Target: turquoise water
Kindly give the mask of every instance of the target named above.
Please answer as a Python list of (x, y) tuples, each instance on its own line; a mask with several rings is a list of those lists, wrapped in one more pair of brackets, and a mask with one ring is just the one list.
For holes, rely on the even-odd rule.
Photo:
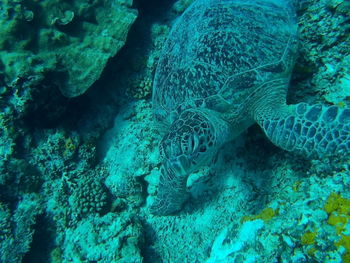
[(301, 1), (239, 0), (161, 0), (30, 1), (1, 1), (0, 10), (0, 263), (93, 262), (110, 263), (211, 262), (350, 262), (350, 132), (350, 37), (349, 33), (350, 5), (348, 1), (310, 0)]

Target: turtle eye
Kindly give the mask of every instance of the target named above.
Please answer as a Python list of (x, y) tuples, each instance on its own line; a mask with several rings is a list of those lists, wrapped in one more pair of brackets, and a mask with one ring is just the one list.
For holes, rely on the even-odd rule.
[(190, 154), (191, 153), (195, 152), (198, 148), (199, 144), (199, 140), (198, 135), (197, 137), (194, 133), (194, 135), (190, 136), (188, 140), (189, 150)]
[(181, 148), (183, 153), (188, 154), (194, 153), (198, 148), (199, 144), (199, 141), (198, 136), (194, 135), (191, 135), (187, 134), (185, 135), (184, 135), (181, 141)]
[(204, 145), (200, 146), (200, 147), (199, 151), (203, 153), (207, 151), (207, 147)]

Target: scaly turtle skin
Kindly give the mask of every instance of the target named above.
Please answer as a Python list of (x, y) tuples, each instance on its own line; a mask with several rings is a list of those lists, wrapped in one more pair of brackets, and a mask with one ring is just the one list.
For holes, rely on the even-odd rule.
[(333, 106), (299, 104), (293, 105), (286, 105), (287, 89), (297, 52), (297, 26), (292, 1), (282, 0), (196, 0), (175, 23), (166, 42), (156, 71), (153, 94), (154, 112), (156, 119), (167, 127), (167, 131), (160, 144), (160, 151), (164, 160), (157, 198), (151, 208), (151, 212), (158, 215), (164, 215), (176, 212), (187, 198), (186, 183), (189, 174), (210, 161), (224, 143), (233, 139), (250, 126), (257, 122), (272, 142), (285, 150), (299, 152), (309, 156), (319, 156), (350, 152), (350, 109)]

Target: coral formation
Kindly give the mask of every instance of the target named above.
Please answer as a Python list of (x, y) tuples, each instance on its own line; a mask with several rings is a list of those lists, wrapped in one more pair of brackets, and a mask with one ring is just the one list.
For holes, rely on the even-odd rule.
[(350, 88), (349, 90), (350, 70), (350, 49), (348, 44), (350, 41), (350, 37), (348, 33), (350, 19), (348, 14), (350, 11), (350, 6), (348, 2), (342, 0), (338, 1), (318, 0), (316, 1), (306, 0), (304, 4), (305, 9), (299, 19), (299, 29), (301, 41), (300, 48), (300, 57), (296, 69), (302, 74), (298, 75), (310, 76), (306, 82), (300, 82), (297, 85), (307, 86), (309, 94), (316, 93), (324, 100), (328, 103), (338, 105), (349, 104)]
[(2, 231), (6, 236), (6, 238), (0, 238), (0, 262), (22, 262), (23, 257), (30, 249), (35, 229), (35, 225), (37, 218), (42, 212), (42, 205), (39, 196), (35, 194), (23, 194), (21, 200), (15, 210), (11, 214), (10, 211), (2, 206), (1, 213), (4, 218), (2, 218), (2, 227), (5, 227)]
[(324, 206), (325, 210), (329, 215), (327, 223), (335, 227), (336, 234), (338, 235), (338, 240), (333, 243), (337, 248), (342, 247), (346, 250), (343, 255), (343, 262), (348, 262), (350, 259), (350, 238), (348, 230), (348, 223), (350, 219), (350, 199), (342, 197), (341, 195), (333, 192), (329, 196)]
[(109, 213), (102, 217), (92, 217), (88, 220), (82, 221), (77, 224), (76, 228), (67, 229), (64, 235), (64, 241), (62, 245), (64, 249), (60, 254), (61, 262), (73, 262), (78, 259), (82, 262), (89, 262), (93, 261), (98, 262), (115, 262), (128, 263), (130, 262), (139, 263), (143, 262), (140, 249), (143, 243), (143, 233), (141, 224), (136, 216), (126, 214), (121, 216), (111, 213)]
[(316, 239), (317, 233), (318, 232), (313, 232), (309, 231), (305, 233), (304, 233), (301, 238), (301, 244), (304, 245), (310, 245), (314, 244)]
[[(141, 99), (136, 105), (132, 104), (129, 110), (120, 114), (115, 120), (115, 126), (104, 136), (104, 142), (108, 151), (104, 160), (106, 164), (109, 173), (104, 183), (115, 198), (133, 199), (127, 203), (131, 206), (139, 206), (144, 201), (142, 179), (151, 173), (152, 169), (159, 163), (159, 156), (157, 150), (157, 135), (154, 131), (154, 126), (144, 127), (145, 122), (150, 121), (152, 115), (150, 105)], [(133, 141), (128, 140), (124, 141), (125, 135), (132, 137)]]
[(79, 215), (95, 214), (101, 213), (106, 210), (107, 202), (107, 194), (99, 178), (96, 174), (90, 172), (86, 174), (82, 175), (73, 191), (73, 193), (70, 198), (69, 202), (72, 208), (76, 209)]
[(56, 84), (65, 96), (74, 97), (83, 93), (98, 79), (108, 60), (119, 51), (126, 41), (127, 33), (137, 16), (137, 12), (131, 8), (132, 1), (120, 1), (100, 0), (89, 3), (82, 1), (24, 1), (4, 1), (1, 10), (1, 26), (0, 44), (1, 50), (0, 55), (2, 80), (8, 88), (19, 78), (50, 78), (50, 81)]
[(258, 220), (258, 219), (262, 220), (266, 222), (266, 221), (270, 221), (274, 216), (278, 215), (278, 209), (277, 211), (270, 207), (263, 209), (260, 214), (248, 216), (244, 216), (241, 221), (243, 222), (247, 221)]
[[(0, 263), (51, 262), (69, 263), (74, 262), (265, 262), (348, 262), (350, 257), (349, 225), (350, 197), (348, 190), (350, 186), (349, 157), (308, 160), (279, 150), (269, 143), (255, 126), (234, 142), (224, 145), (213, 164), (191, 175), (187, 182), (190, 198), (180, 213), (174, 216), (158, 217), (149, 214), (149, 207), (156, 195), (160, 174), (160, 160), (158, 149), (161, 127), (154, 125), (151, 99), (153, 76), (163, 44), (172, 25), (193, 0), (163, 1), (100, 0), (84, 1), (66, 1), (4, 0), (0, 8)], [(349, 46), (349, 0), (304, 0), (298, 14), (300, 37), (300, 53), (293, 76), (288, 100), (292, 103), (303, 99), (311, 103), (319, 102), (344, 107), (349, 106), (350, 53)], [(99, 78), (96, 88), (85, 91)]]
[[(4, 244), (1, 242), (3, 242), (11, 237), (11, 215), (9, 210), (6, 205), (7, 204), (0, 203), (0, 244)], [(4, 251), (3, 249), (2, 251)]]

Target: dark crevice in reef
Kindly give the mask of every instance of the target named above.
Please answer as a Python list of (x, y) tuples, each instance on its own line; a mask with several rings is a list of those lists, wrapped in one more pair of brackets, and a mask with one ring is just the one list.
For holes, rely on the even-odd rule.
[[(147, 55), (147, 49), (151, 43), (151, 25), (166, 18), (166, 13), (175, 1), (163, 1), (159, 0), (147, 1), (141, 0), (139, 1), (134, 1), (134, 7), (138, 10), (139, 14), (137, 19), (130, 30), (124, 47), (120, 50), (116, 56), (109, 60), (99, 79), (92, 85), (86, 93), (78, 97), (59, 101), (59, 103), (46, 103), (46, 105), (55, 105), (64, 108), (63, 113), (55, 119), (51, 118), (52, 113), (56, 112), (49, 109), (39, 109), (28, 117), (28, 122), (33, 126), (50, 128), (63, 125), (67, 130), (75, 130), (89, 122), (98, 116), (114, 117), (120, 106), (132, 101), (125, 95), (127, 84), (128, 72), (131, 72), (132, 65), (131, 61), (135, 61), (138, 57)], [(106, 120), (111, 126), (113, 118)], [(51, 96), (55, 98), (63, 96), (59, 96)]]
[(135, 0), (133, 6), (139, 10), (139, 17), (143, 18), (145, 15), (145, 17), (149, 17), (155, 20), (156, 21), (165, 17), (165, 15), (164, 14), (168, 12), (176, 1), (177, 0), (165, 0), (167, 1), (161, 0)]
[(142, 254), (144, 261), (144, 263), (150, 263), (161, 262), (161, 258), (159, 254), (158, 254), (156, 250), (153, 246), (155, 242), (156, 238), (155, 230), (147, 222), (143, 222), (143, 227), (145, 234), (145, 238), (146, 242), (144, 246), (143, 248), (142, 246)]
[(147, 1), (142, 0), (140, 1), (134, 1), (134, 7), (138, 9), (139, 13), (138, 17), (131, 29), (125, 45), (114, 58), (110, 59), (101, 76), (86, 93), (75, 98), (67, 98), (62, 95), (58, 88), (54, 83), (49, 82), (53, 79), (63, 79), (68, 77), (59, 72), (47, 72), (44, 80), (36, 86), (32, 88), (32, 101), (34, 102), (29, 104), (27, 112), (23, 119), (25, 124), (28, 129), (48, 129), (62, 127), (62, 126), (68, 130), (77, 130), (82, 123), (91, 122), (92, 118), (97, 116), (101, 117), (101, 113), (105, 118), (114, 116), (119, 106), (126, 103), (131, 99), (125, 96), (125, 86), (122, 80), (126, 79), (132, 65), (128, 62), (133, 60), (139, 56), (145, 55), (147, 47), (151, 42), (150, 37), (150, 32), (151, 24), (165, 16), (164, 15), (174, 1), (163, 1), (159, 0)]
[[(287, 94), (287, 104), (293, 104), (301, 102), (303, 99), (302, 95), (303, 96), (308, 92), (304, 90), (301, 93), (300, 87), (300, 83), (305, 83), (306, 86), (306, 84), (311, 78), (314, 73), (315, 69), (311, 65), (307, 65), (307, 63), (303, 58), (302, 54), (300, 54), (296, 62), (296, 64), (293, 70)], [(304, 68), (310, 69), (306, 72)]]
[(57, 87), (48, 81), (44, 81), (44, 82), (33, 88), (34, 91), (32, 96), (35, 103), (29, 104), (29, 108), (26, 114), (23, 119), (25, 126), (30, 129), (33, 128), (54, 128), (58, 126), (63, 120), (64, 115), (66, 111), (69, 99), (63, 96)]
[(32, 131), (44, 129), (64, 128), (67, 132), (72, 131), (82, 132), (87, 129), (94, 128), (100, 132), (108, 128), (113, 124), (113, 120), (120, 107), (134, 100), (126, 95), (126, 89), (130, 81), (132, 71), (132, 62), (141, 57), (147, 56), (150, 48), (152, 48), (151, 31), (152, 24), (158, 22), (163, 22), (169, 19), (169, 11), (176, 0), (170, 0), (166, 1), (160, 0), (139, 0), (134, 2), (134, 8), (138, 10), (138, 17), (129, 32), (127, 40), (124, 46), (115, 57), (109, 60), (99, 79), (83, 94), (74, 98), (67, 98), (62, 95), (56, 84), (49, 81), (58, 78), (63, 79), (68, 77), (59, 72), (47, 72), (43, 81), (33, 87), (32, 98), (33, 103), (31, 103), (27, 112), (23, 119), (24, 124), (27, 129)]
[(38, 263), (42, 263), (51, 262), (50, 258), (52, 258), (50, 254), (55, 245), (53, 241), (54, 239), (54, 229), (50, 229), (53, 224), (48, 221), (48, 219), (43, 215), (38, 216), (33, 237), (33, 241), (32, 241), (30, 250), (26, 254), (23, 258), (22, 263), (31, 263), (35, 262)]
[[(58, 101), (58, 103), (52, 103), (48, 100), (43, 109), (39, 109), (30, 115), (28, 119), (32, 126), (51, 128), (63, 125), (62, 126), (69, 130), (78, 130), (86, 128), (87, 123), (91, 123), (93, 119), (98, 120), (106, 126), (106, 122), (112, 125), (113, 118), (120, 107), (133, 100), (125, 95), (129, 76), (132, 66), (132, 61), (136, 60), (140, 57), (147, 56), (148, 49), (151, 44), (151, 25), (169, 18), (168, 12), (176, 0), (163, 1), (165, 0), (140, 0), (134, 2), (133, 7), (137, 9), (139, 13), (137, 19), (130, 29), (126, 43), (116, 56), (109, 60), (99, 79), (90, 88), (86, 93), (78, 97), (69, 99), (65, 98)], [(55, 116), (57, 109), (51, 110), (49, 105), (54, 105), (58, 107), (60, 115)], [(63, 96), (61, 95), (49, 96), (57, 99)]]
[[(166, 14), (170, 10), (174, 0), (168, 1), (156, 0), (148, 1), (140, 0), (134, 2), (134, 6), (139, 12), (138, 17), (130, 29), (126, 43), (116, 56), (109, 60), (99, 79), (94, 83), (86, 93), (78, 97), (69, 100), (67, 109), (64, 117), (65, 123), (69, 129), (75, 129), (74, 127), (80, 126), (92, 119), (103, 112), (109, 112), (103, 116), (114, 117), (120, 106), (134, 100), (126, 95), (126, 90), (128, 82), (128, 78), (130, 79), (130, 72), (132, 72), (132, 62), (140, 57), (147, 56), (148, 49), (151, 44), (151, 25), (156, 22), (163, 21), (168, 17)], [(110, 118), (107, 122), (112, 125), (113, 118)]]
[(134, 2), (133, 7), (138, 10), (138, 16), (135, 22), (130, 29), (125, 45), (114, 58), (110, 59), (100, 78), (89, 91), (92, 94), (94, 89), (103, 89), (103, 92), (108, 94), (112, 90), (114, 93), (114, 97), (117, 97), (119, 104), (131, 99), (125, 96), (125, 87), (122, 82), (128, 77), (128, 72), (130, 72), (132, 68), (132, 62), (139, 58), (146, 56), (151, 43), (151, 28), (152, 24), (166, 20), (169, 16), (166, 15), (169, 11), (175, 0), (170, 0), (166, 1), (162, 0), (139, 0)]

